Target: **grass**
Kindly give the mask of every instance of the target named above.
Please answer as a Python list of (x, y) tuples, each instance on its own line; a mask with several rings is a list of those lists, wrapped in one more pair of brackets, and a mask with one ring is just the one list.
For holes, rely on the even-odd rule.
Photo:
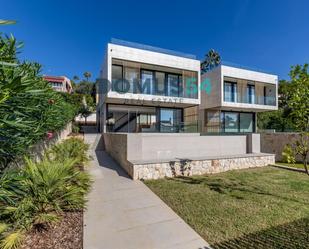
[(309, 240), (309, 177), (305, 174), (272, 167), (261, 168), (233, 171), (212, 175), (189, 177), (183, 177), (145, 181), (146, 185), (151, 189), (208, 242), (215, 248), (308, 248)]
[(301, 163), (294, 163), (296, 164), (288, 163), (280, 162), (276, 162), (277, 165), (285, 166), (290, 167), (302, 169), (304, 169), (304, 165)]

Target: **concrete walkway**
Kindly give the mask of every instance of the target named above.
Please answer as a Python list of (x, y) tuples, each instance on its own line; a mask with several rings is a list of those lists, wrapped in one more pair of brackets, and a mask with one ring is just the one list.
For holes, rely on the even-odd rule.
[(93, 134), (86, 134), (85, 141), (91, 144), (91, 153), (93, 157), (89, 170), (94, 180), (93, 188), (89, 196), (88, 208), (84, 215), (84, 249), (174, 249), (205, 249), (210, 248), (208, 244), (158, 197), (140, 181), (135, 181), (131, 180), (118, 164), (113, 161), (104, 151), (95, 151), (96, 144), (98, 143), (99, 135)]

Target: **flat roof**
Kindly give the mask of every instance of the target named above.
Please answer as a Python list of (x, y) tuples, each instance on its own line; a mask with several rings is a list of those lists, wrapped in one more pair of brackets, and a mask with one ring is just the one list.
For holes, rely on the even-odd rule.
[(112, 38), (110, 43), (112, 44), (124, 46), (139, 49), (146, 50), (154, 52), (160, 53), (182, 57), (196, 60), (197, 58), (195, 55), (191, 54), (189, 54), (172, 50), (166, 49), (161, 48), (143, 44), (138, 43), (134, 42), (126, 41), (114, 38)]

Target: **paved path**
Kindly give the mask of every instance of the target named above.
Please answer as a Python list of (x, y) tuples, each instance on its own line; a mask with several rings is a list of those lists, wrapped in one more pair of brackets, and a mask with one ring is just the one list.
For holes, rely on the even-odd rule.
[(113, 161), (104, 151), (95, 151), (95, 145), (99, 137), (95, 134), (89, 134), (85, 136), (86, 142), (92, 144), (91, 152), (94, 159), (91, 163), (89, 170), (94, 179), (93, 189), (89, 195), (88, 208), (84, 215), (84, 249), (174, 249), (204, 249), (209, 248), (208, 244), (192, 229), (149, 189), (140, 181), (135, 181), (131, 180), (118, 164)]

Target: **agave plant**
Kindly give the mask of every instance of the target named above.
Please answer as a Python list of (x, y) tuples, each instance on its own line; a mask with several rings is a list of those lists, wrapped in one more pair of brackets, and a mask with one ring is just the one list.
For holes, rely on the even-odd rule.
[(211, 49), (205, 56), (205, 58), (203, 62), (201, 64), (201, 70), (202, 72), (206, 72), (212, 69), (217, 66), (221, 63), (221, 58), (218, 52), (217, 52), (213, 49)]

